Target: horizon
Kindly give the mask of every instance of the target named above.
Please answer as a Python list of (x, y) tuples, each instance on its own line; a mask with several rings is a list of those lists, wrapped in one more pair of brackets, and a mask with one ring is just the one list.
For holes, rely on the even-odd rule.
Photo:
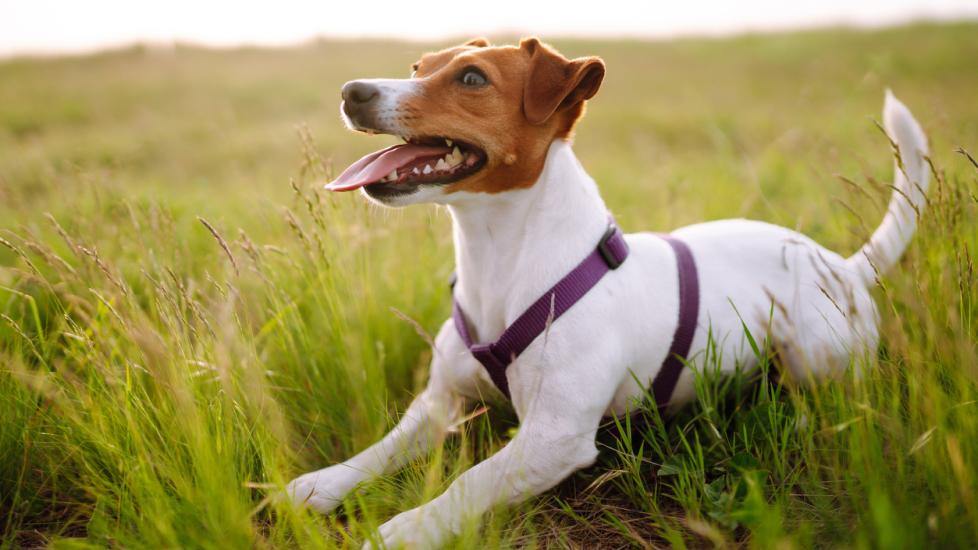
[[(83, 5), (59, 4), (54, 0), (39, 0), (26, 4), (0, 6), (0, 59), (88, 54), (140, 46), (164, 48), (182, 46), (222, 49), (249, 47), (294, 47), (322, 40), (391, 40), (413, 42), (435, 42), (480, 35), (499, 36), (535, 35), (566, 39), (618, 39), (663, 40), (682, 38), (718, 38), (748, 34), (792, 32), (832, 28), (875, 29), (919, 23), (943, 23), (978, 20), (978, 4), (964, 0), (904, 0), (897, 2), (878, 0), (854, 3), (843, 0), (829, 0), (817, 6), (784, 5), (770, 0), (749, 0), (734, 7), (702, 0), (661, 8), (632, 0), (606, 0), (601, 11), (555, 10), (546, 3), (524, 5), (518, 0), (500, 0), (476, 22), (458, 18), (430, 0), (421, 0), (409, 5), (391, 2), (372, 9), (374, 17), (364, 18), (354, 5), (346, 4), (329, 6), (297, 0), (284, 0), (267, 12), (253, 6), (229, 8), (229, 0), (221, 0), (201, 6), (189, 0), (177, 0), (165, 6), (152, 1), (135, 7), (121, 0), (94, 0)], [(422, 25), (412, 24), (419, 12), (426, 16)]]

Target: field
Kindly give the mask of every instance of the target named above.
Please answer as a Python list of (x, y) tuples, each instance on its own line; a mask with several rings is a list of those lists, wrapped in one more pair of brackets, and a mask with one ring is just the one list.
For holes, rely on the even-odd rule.
[[(356, 195), (327, 195), (318, 185), (332, 172), (390, 140), (349, 134), (338, 120), (339, 87), (346, 79), (408, 75), (411, 62), (435, 44), (324, 41), (293, 49), (133, 48), (83, 57), (0, 60), (0, 547), (250, 548), (357, 547), (386, 519), (437, 495), (460, 471), (491, 454), (515, 433), (515, 416), (497, 403), (464, 425), (429, 458), (362, 488), (335, 514), (324, 517), (291, 507), (275, 495), (294, 475), (338, 461), (379, 438), (423, 385), (430, 353), (421, 332), (434, 332), (450, 311), (446, 281), (453, 268), (449, 216), (432, 206), (391, 211), (369, 206)], [(909, 252), (875, 292), (881, 308), (883, 344), (869, 374), (807, 389), (702, 377), (699, 403), (663, 420), (650, 410), (632, 426), (611, 426), (601, 435), (599, 464), (537, 499), (489, 514), (483, 527), (471, 524), (454, 544), (461, 548), (508, 547), (976, 547), (978, 540), (978, 190), (978, 121), (978, 24), (916, 25), (877, 31), (828, 30), (712, 40), (555, 42), (566, 55), (602, 55), (609, 73), (579, 129), (575, 148), (622, 225), (630, 231), (667, 229), (706, 219), (747, 216), (796, 228), (846, 256), (856, 249), (883, 216), (893, 164), (889, 143), (876, 125), (887, 86), (910, 107), (929, 135), (934, 172), (928, 206)]]

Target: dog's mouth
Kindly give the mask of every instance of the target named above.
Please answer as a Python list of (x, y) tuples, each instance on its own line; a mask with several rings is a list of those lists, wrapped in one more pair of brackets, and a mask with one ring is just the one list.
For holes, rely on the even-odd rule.
[(372, 185), (383, 186), (393, 191), (409, 191), (421, 185), (447, 185), (472, 175), (482, 169), (487, 159), (485, 151), (471, 144), (447, 138), (432, 137), (428, 138), (404, 138), (406, 143), (392, 146), (365, 156), (351, 165), (333, 181), (326, 185), (326, 189), (333, 191), (349, 191)]

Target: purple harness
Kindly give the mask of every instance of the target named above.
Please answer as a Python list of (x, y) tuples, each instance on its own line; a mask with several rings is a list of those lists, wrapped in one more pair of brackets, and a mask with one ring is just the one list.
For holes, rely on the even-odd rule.
[[(453, 320), (460, 337), (473, 355), (485, 368), (494, 384), (510, 399), (506, 369), (540, 334), (593, 288), (609, 271), (617, 269), (629, 255), (629, 248), (620, 229), (610, 220), (608, 229), (594, 250), (581, 263), (536, 301), (505, 330), (497, 341), (486, 344), (473, 343), (461, 306), (453, 296)], [(684, 242), (668, 235), (659, 234), (672, 248), (677, 258), (679, 282), (679, 319), (669, 352), (652, 384), (652, 393), (659, 409), (667, 406), (680, 375), (694, 336), (699, 306), (698, 276), (695, 261), (689, 248)]]

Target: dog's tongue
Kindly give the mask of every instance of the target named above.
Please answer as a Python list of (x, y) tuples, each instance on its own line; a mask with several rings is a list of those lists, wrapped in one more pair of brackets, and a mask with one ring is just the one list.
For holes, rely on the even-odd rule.
[(327, 190), (340, 192), (353, 190), (377, 182), (394, 171), (420, 158), (427, 157), (440, 157), (453, 151), (448, 146), (427, 146), (408, 143), (389, 147), (367, 155), (348, 167), (339, 177), (325, 186)]

